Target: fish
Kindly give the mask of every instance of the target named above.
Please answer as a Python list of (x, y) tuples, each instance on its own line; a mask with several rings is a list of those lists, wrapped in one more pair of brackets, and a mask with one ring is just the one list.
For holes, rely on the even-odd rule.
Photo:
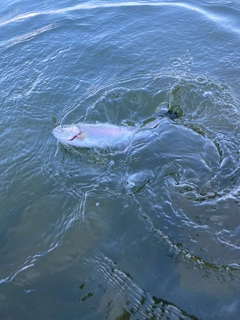
[(66, 125), (60, 125), (54, 128), (52, 133), (56, 139), (60, 141), (64, 145), (73, 146), (81, 148), (100, 148), (98, 149), (114, 148), (123, 149), (130, 145), (131, 141), (132, 141), (139, 131), (148, 130), (152, 129), (157, 127), (161, 122), (162, 117), (158, 117), (152, 121), (141, 127), (134, 126), (116, 125), (108, 123), (97, 123), (93, 124), (89, 123), (81, 123)]

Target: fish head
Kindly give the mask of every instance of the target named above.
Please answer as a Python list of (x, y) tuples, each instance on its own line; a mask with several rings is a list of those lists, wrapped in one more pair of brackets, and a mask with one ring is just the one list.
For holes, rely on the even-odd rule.
[(68, 145), (75, 145), (75, 141), (73, 140), (78, 139), (83, 140), (85, 135), (83, 131), (83, 129), (82, 131), (78, 125), (71, 124), (73, 125), (61, 125), (54, 128), (52, 134), (53, 132), (54, 137), (60, 141), (62, 143)]

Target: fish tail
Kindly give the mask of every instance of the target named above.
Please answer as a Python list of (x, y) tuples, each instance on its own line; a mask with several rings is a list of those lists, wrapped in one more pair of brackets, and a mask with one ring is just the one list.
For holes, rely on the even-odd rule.
[(174, 120), (178, 118), (179, 116), (177, 112), (169, 109), (167, 110), (161, 110), (160, 112), (156, 113), (155, 114), (153, 119), (149, 119), (143, 124), (143, 128), (153, 129), (157, 127), (161, 122), (162, 118), (168, 117), (169, 118), (172, 120)]

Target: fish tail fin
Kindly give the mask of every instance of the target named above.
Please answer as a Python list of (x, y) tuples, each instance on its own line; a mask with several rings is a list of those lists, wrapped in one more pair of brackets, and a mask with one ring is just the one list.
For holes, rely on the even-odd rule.
[(162, 118), (168, 117), (169, 118), (172, 120), (174, 120), (178, 118), (179, 116), (177, 112), (169, 109), (162, 110), (157, 113), (155, 113), (153, 117), (144, 122), (142, 126), (144, 128), (153, 129), (157, 127), (161, 122)]

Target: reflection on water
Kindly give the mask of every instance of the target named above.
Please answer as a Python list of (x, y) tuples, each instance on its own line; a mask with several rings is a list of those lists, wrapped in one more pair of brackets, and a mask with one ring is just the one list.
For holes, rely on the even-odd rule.
[[(106, 170), (102, 176), (104, 185), (114, 184), (115, 194), (123, 194), (125, 205), (120, 206), (124, 214), (130, 202), (149, 231), (153, 233), (158, 243), (165, 243), (169, 255), (177, 261), (175, 271), (179, 278), (181, 288), (193, 292), (198, 292), (216, 298), (233, 297), (239, 289), (238, 239), (237, 235), (239, 206), (239, 192), (238, 139), (229, 140), (229, 136), (239, 134), (238, 112), (235, 100), (229, 88), (203, 77), (174, 77), (166, 75), (154, 78), (154, 83), (165, 81), (168, 85), (157, 93), (151, 92), (152, 81), (148, 79), (148, 86), (143, 90), (129, 90), (130, 82), (125, 87), (122, 83), (121, 89), (101, 89), (87, 98), (93, 100), (84, 116), (84, 121), (97, 120), (104, 115), (108, 117), (116, 114), (114, 107), (121, 103), (128, 120), (134, 122), (136, 104), (146, 105), (145, 101), (151, 99), (152, 113), (166, 106), (179, 114), (180, 118), (174, 121), (163, 119), (161, 125), (151, 133), (151, 137), (144, 135), (142, 141), (133, 141), (126, 154), (116, 154), (110, 151), (102, 153), (95, 150), (91, 154), (96, 162), (115, 174), (107, 175)], [(65, 117), (70, 118), (72, 112), (76, 112), (74, 107)], [(121, 122), (121, 114), (117, 113), (116, 118)], [(150, 115), (146, 113), (142, 115), (143, 119)], [(171, 89), (167, 86), (172, 82)], [(107, 166), (112, 161), (113, 166)], [(116, 119), (112, 116), (112, 123)], [(231, 166), (227, 159), (231, 159)], [(236, 250), (229, 250), (233, 246)]]
[[(155, 274), (155, 267), (160, 267), (160, 261), (155, 261), (154, 255), (168, 256), (175, 264), (168, 276), (174, 292), (179, 284), (179, 290), (218, 299), (233, 299), (239, 292), (238, 232), (239, 218), (239, 149), (237, 137), (239, 133), (238, 112), (235, 99), (229, 88), (203, 77), (165, 74), (146, 77), (144, 89), (136, 88), (133, 78), (98, 90), (84, 100), (72, 105), (63, 118), (65, 124), (77, 113), (84, 122), (99, 121), (124, 124), (126, 118), (129, 124), (140, 124), (139, 119), (143, 122), (167, 108), (179, 114), (179, 119), (162, 118), (161, 125), (149, 132), (143, 132), (141, 137), (133, 140), (129, 148), (124, 152), (112, 150), (82, 150), (64, 147), (59, 144), (46, 157), (42, 169), (50, 178), (47, 183), (54, 185), (49, 202), (39, 198), (23, 210), (20, 224), (16, 225), (5, 234), (6, 244), (4, 251), (13, 251), (17, 241), (25, 248), (23, 252), (19, 251), (18, 257), (10, 255), (0, 283), (11, 283), (26, 288), (27, 292), (33, 292), (42, 275), (49, 276), (68, 269), (78, 261), (93, 270), (87, 283), (93, 281), (93, 289), (86, 290), (86, 279), (83, 278), (81, 302), (96, 299), (99, 305), (94, 311), (96, 316), (106, 314), (109, 319), (128, 318), (132, 315), (139, 319), (151, 318), (158, 319), (166, 315), (170, 318), (196, 319), (186, 313), (187, 306), (170, 294), (168, 299), (161, 299), (162, 293), (171, 288), (165, 284), (150, 284), (149, 291), (156, 291), (155, 295), (148, 294), (143, 287), (149, 285), (148, 274), (139, 288), (134, 279), (141, 283), (138, 272), (129, 272), (130, 266), (145, 264)], [(103, 250), (114, 257), (123, 268), (119, 268), (105, 256), (93, 258), (94, 253)], [(126, 254), (127, 248), (132, 246), (142, 238), (144, 242), (137, 245), (137, 250), (142, 250), (140, 256)], [(237, 306), (230, 312), (226, 305), (222, 315), (236, 311)], [(45, 216), (41, 212), (48, 212), (48, 228), (44, 222)], [(169, 301), (176, 301), (181, 308)], [(96, 287), (102, 288), (96, 295)], [(137, 105), (142, 107), (136, 114)], [(143, 252), (148, 252), (146, 261)]]
[[(95, 311), (96, 316), (106, 314), (109, 319), (128, 318), (133, 314), (139, 319), (149, 317), (158, 319), (168, 314), (169, 318), (196, 319), (189, 315), (176, 306), (170, 302), (172, 298), (170, 293), (168, 302), (160, 298), (166, 290), (166, 285), (158, 286), (156, 296), (150, 295), (133, 281), (132, 274), (138, 279), (138, 273), (127, 271), (131, 264), (143, 264), (144, 255), (137, 258), (127, 254), (122, 270), (106, 257), (92, 258), (94, 252), (103, 250), (119, 259), (128, 246), (132, 247), (142, 233), (144, 241), (137, 250), (150, 251), (146, 263), (150, 269), (160, 264), (153, 259), (152, 244), (174, 261), (172, 287), (178, 283), (182, 291), (206, 295), (215, 299), (233, 299), (239, 291), (238, 235), (239, 187), (238, 140), (233, 138), (239, 134), (238, 112), (235, 100), (229, 88), (203, 77), (166, 74), (152, 78), (146, 76), (144, 89), (138, 88), (132, 89), (133, 79), (98, 90), (81, 102), (73, 104), (63, 118), (65, 124), (76, 114), (86, 122), (99, 121), (123, 124), (126, 118), (130, 124), (138, 124), (139, 118), (144, 121), (167, 107), (181, 116), (175, 120), (163, 118), (160, 126), (147, 133), (143, 132), (141, 138), (134, 139), (126, 152), (111, 150), (81, 150), (74, 148), (66, 148), (60, 145), (46, 156), (46, 164), (51, 162), (53, 166), (43, 165), (43, 172), (47, 170), (54, 187), (49, 203), (39, 197), (22, 212), (21, 222), (5, 235), (7, 243), (5, 250), (12, 251), (18, 240), (26, 250), (20, 252), (15, 265), (16, 255), (10, 256), (2, 283), (12, 282), (32, 292), (43, 274), (48, 277), (56, 272), (68, 270), (75, 261), (84, 261), (93, 270), (91, 276), (94, 288), (87, 292), (83, 279), (82, 303), (92, 299), (100, 300)], [(48, 212), (51, 217), (47, 230), (41, 212)], [(95, 293), (97, 286), (105, 294)], [(137, 115), (135, 111), (140, 104), (141, 108)], [(154, 283), (148, 289), (154, 291)], [(151, 111), (147, 106), (150, 99)], [(31, 247), (34, 239), (36, 248)], [(64, 194), (64, 201), (58, 203)]]
[[(240, 267), (239, 263), (240, 183), (239, 149), (240, 127), (239, 100), (234, 90), (237, 71), (237, 61), (233, 53), (238, 35), (234, 30), (235, 19), (228, 28), (223, 26), (231, 11), (220, 13), (227, 5), (219, 6), (213, 15), (210, 4), (198, 8), (193, 4), (153, 3), (147, 5), (143, 3), (59, 5), (33, 11), (31, 7), (2, 21), (0, 26), (5, 32), (0, 44), (3, 72), (0, 82), (3, 102), (1, 123), (4, 129), (0, 134), (2, 151), (0, 156), (2, 208), (0, 214), (0, 316), (10, 320), (21, 312), (20, 318), (85, 319), (213, 319), (239, 318)], [(162, 116), (160, 125), (152, 130), (139, 132), (126, 151), (67, 148), (58, 144), (51, 134), (52, 129), (51, 114), (62, 124), (106, 122), (118, 125), (142, 126), (167, 110), (178, 113), (177, 120)], [(234, 70), (225, 67), (225, 58)], [(231, 46), (222, 44), (231, 38)], [(233, 5), (234, 17), (238, 15)], [(15, 26), (23, 26), (19, 32)]]
[[(160, 319), (166, 317), (170, 319), (196, 319), (195, 317), (189, 315), (174, 305), (169, 302), (154, 296), (152, 297), (145, 291), (138, 287), (134, 282), (130, 274), (119, 269), (115, 263), (103, 256), (99, 256), (85, 262), (87, 264), (93, 269), (91, 278), (98, 279), (98, 283), (103, 293), (98, 308), (97, 313), (99, 317), (106, 312), (107, 319), (130, 319), (132, 315), (138, 319)], [(91, 284), (83, 282), (79, 287), (83, 298), (81, 299), (82, 303), (91, 298), (96, 293), (87, 291)], [(107, 310), (105, 310), (107, 305)]]

